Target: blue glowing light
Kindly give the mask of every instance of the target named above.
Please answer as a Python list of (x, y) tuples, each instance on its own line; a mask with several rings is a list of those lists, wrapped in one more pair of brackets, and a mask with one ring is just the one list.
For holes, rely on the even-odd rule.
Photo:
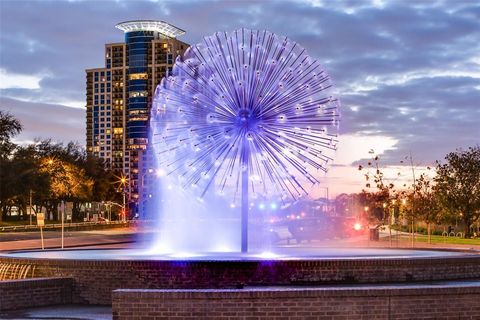
[(243, 184), (242, 177), (246, 177), (248, 193), (264, 196), (279, 195), (283, 198), (297, 198), (307, 193), (305, 183), (315, 184), (319, 182), (319, 172), (326, 172), (326, 165), (337, 145), (338, 113), (339, 101), (328, 93), (333, 84), (318, 61), (309, 56), (304, 48), (287, 38), (263, 31), (241, 29), (230, 33), (216, 33), (188, 49), (183, 57), (178, 57), (169, 78), (163, 80), (157, 88), (151, 115), (152, 139), (159, 166), (166, 174), (176, 176), (183, 187), (197, 187), (202, 197), (213, 185), (216, 192), (232, 191), (236, 202)]

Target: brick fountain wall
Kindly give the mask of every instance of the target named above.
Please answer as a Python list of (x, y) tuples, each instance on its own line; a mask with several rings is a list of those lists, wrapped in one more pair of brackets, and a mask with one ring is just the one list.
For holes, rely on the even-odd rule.
[(346, 283), (353, 284), (467, 279), (480, 278), (480, 255), (458, 257), (393, 259), (317, 260), (250, 261), (162, 261), (92, 260), (35, 259), (4, 257), (0, 257), (0, 266), (15, 265), (17, 270), (26, 266), (31, 266), (30, 270), (34, 270), (33, 277), (68, 277), (74, 279), (72, 302), (111, 305), (111, 292), (116, 289), (154, 289), (235, 288), (244, 284), (249, 286), (300, 285), (308, 286), (337, 283)]
[(248, 288), (241, 290), (210, 289), (188, 290), (145, 290), (125, 289), (113, 291), (113, 320), (129, 319), (133, 320), (148, 319), (289, 319), (340, 319), (344, 320), (375, 319), (480, 319), (480, 280), (476, 283), (461, 284), (457, 283), (429, 285), (377, 286), (362, 286), (311, 288)]
[(74, 281), (70, 278), (36, 278), (34, 279), (27, 279), (0, 281), (0, 311), (23, 308), (72, 303), (72, 290)]

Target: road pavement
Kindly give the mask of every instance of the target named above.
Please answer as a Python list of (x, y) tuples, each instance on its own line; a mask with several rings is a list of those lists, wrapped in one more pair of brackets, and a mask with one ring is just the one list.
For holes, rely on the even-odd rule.
[[(142, 246), (142, 243), (147, 242), (155, 230), (138, 227), (129, 227), (101, 230), (79, 231), (73, 231), (65, 232), (64, 245), (65, 248), (129, 248), (133, 246)], [(388, 228), (380, 232), (380, 241), (370, 241), (366, 235), (349, 238), (330, 240), (319, 240), (299, 243), (282, 241), (276, 245), (282, 247), (355, 247), (412, 248), (411, 240), (402, 233), (392, 232), (392, 241), (390, 241)], [(4, 233), (0, 232), (0, 251), (27, 250), (32, 250), (41, 249), (40, 232), (12, 232)], [(449, 249), (456, 249), (475, 250), (480, 252), (480, 246), (471, 245), (451, 244), (446, 243), (442, 244), (430, 244), (423, 242), (415, 242), (413, 247), (417, 248), (440, 249), (444, 248)], [(61, 247), (61, 231), (46, 231), (44, 234), (44, 247), (52, 249)]]
[[(64, 247), (68, 248), (79, 247), (86, 247), (119, 248), (126, 247), (139, 240), (139, 235), (144, 234), (135, 228), (120, 228), (116, 229), (91, 231), (73, 231), (64, 233)], [(41, 249), (41, 241), (40, 232), (12, 232), (8, 233), (0, 233), (0, 251), (25, 250), (30, 250)], [(48, 231), (44, 233), (44, 248), (61, 248), (61, 232), (57, 231)]]

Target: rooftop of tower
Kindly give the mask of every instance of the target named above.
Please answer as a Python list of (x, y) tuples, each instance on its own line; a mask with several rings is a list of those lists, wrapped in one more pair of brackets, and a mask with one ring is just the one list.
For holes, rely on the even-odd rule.
[(185, 31), (163, 21), (157, 20), (134, 20), (132, 21), (127, 21), (118, 23), (115, 27), (125, 32), (126, 33), (134, 31), (155, 31), (160, 33), (166, 36), (171, 38), (175, 38), (181, 35), (185, 34)]

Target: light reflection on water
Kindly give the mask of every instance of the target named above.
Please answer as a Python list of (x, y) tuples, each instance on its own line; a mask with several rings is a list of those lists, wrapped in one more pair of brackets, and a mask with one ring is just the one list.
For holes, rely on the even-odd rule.
[(370, 259), (401, 259), (422, 258), (449, 257), (465, 255), (465, 252), (403, 249), (359, 248), (278, 248), (274, 251), (264, 252), (254, 252), (245, 254), (226, 252), (194, 253), (189, 252), (163, 253), (156, 253), (150, 249), (112, 249), (100, 250), (96, 249), (90, 250), (52, 250), (20, 252), (5, 254), (6, 256), (26, 258), (58, 259), (81, 260), (154, 260), (165, 261), (169, 260), (216, 261), (235, 261), (244, 260), (248, 261), (265, 260), (327, 260), (342, 259), (351, 260), (367, 258)]

